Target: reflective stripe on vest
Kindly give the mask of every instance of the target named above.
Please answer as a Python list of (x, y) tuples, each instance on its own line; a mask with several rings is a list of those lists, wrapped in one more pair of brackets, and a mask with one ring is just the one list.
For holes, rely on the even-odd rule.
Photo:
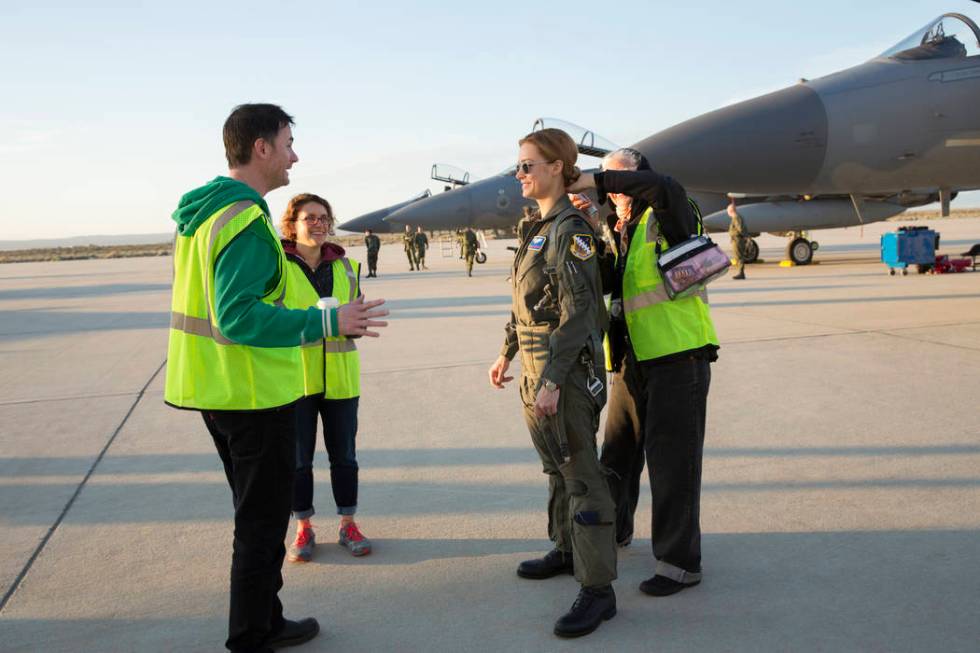
[[(359, 396), (359, 385), (360, 367), (355, 341), (342, 336), (321, 339), (304, 345), (302, 351), (304, 382), (304, 392), (306, 396), (321, 395), (328, 399), (345, 399)], [(290, 308), (307, 308), (316, 304), (319, 298), (317, 292), (299, 263), (289, 260), (287, 264), (287, 274), (289, 278), (288, 291), (285, 298), (285, 305)], [(331, 262), (332, 294), (341, 305), (352, 302), (358, 295), (358, 264), (346, 258), (341, 258)]]
[(658, 224), (652, 217), (652, 209), (648, 208), (642, 216), (628, 250), (623, 283), (623, 305), (631, 343), (638, 360), (649, 360), (718, 343), (713, 324), (710, 317), (706, 292), (674, 300), (668, 298), (657, 264), (656, 244), (660, 237)]
[[(355, 341), (343, 336), (325, 338), (324, 344), (325, 364), (325, 398), (330, 399), (346, 399), (360, 396), (360, 363)], [(345, 257), (334, 261), (332, 265), (333, 279), (332, 296), (336, 298), (340, 304), (350, 303), (356, 299), (359, 293), (358, 282), (360, 264)]]
[[(304, 309), (316, 305), (319, 298), (317, 291), (310, 282), (304, 270), (302, 265), (291, 259), (287, 259), (286, 269), (287, 283), (287, 292), (283, 302), (286, 307), (292, 309)], [(311, 342), (304, 343), (301, 347), (301, 351), (304, 385), (303, 396), (315, 396), (322, 395), (324, 390), (324, 376), (323, 339), (318, 339)]]
[(300, 347), (254, 347), (235, 343), (223, 334), (215, 320), (214, 293), (215, 263), (226, 246), (254, 222), (261, 221), (278, 250), (276, 284), (262, 299), (264, 303), (281, 305), (286, 293), (285, 256), (273, 227), (260, 208), (250, 201), (243, 201), (222, 208), (207, 219), (189, 236), (176, 236), (174, 250), (174, 277), (165, 390), (165, 401), (173, 406), (206, 410), (260, 410), (288, 405), (302, 396), (303, 384)]

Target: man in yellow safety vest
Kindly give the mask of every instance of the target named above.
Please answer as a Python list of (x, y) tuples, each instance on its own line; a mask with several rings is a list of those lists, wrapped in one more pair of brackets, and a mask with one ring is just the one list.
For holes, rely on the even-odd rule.
[(320, 629), (315, 619), (286, 620), (278, 597), (295, 472), (295, 402), (305, 394), (301, 345), (335, 335), (379, 335), (370, 328), (385, 326), (383, 300), (367, 302), (362, 298), (338, 308), (289, 310), (282, 304), (287, 291), (286, 259), (263, 197), (270, 191), (289, 183), (288, 171), (298, 159), (293, 150), (292, 117), (275, 104), (244, 104), (235, 108), (224, 124), (223, 135), (229, 173), (183, 195), (173, 216), (177, 226), (165, 401), (172, 406), (201, 411), (224, 467), (233, 498), (235, 522), (231, 571), (229, 635), (225, 645), (231, 650), (266, 651), (311, 640)]

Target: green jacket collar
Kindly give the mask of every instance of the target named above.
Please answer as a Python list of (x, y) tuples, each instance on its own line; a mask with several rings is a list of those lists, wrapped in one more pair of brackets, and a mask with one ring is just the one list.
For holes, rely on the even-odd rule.
[(198, 227), (220, 209), (238, 201), (247, 200), (255, 202), (269, 216), (269, 209), (267, 203), (254, 189), (242, 182), (227, 177), (219, 176), (206, 184), (185, 194), (180, 200), (177, 209), (172, 213), (172, 218), (177, 224), (178, 235), (189, 236), (193, 235)]

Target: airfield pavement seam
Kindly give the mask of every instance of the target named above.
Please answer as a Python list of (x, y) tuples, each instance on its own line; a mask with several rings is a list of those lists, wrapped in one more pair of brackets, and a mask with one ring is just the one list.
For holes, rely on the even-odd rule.
[(38, 403), (54, 402), (95, 399), (123, 397), (139, 394), (138, 392), (122, 392), (118, 393), (97, 394), (85, 395), (80, 395), (57, 397), (51, 397), (28, 399), (18, 399), (14, 400), (0, 401), (0, 407), (18, 405)]
[(770, 338), (756, 338), (732, 340), (723, 342), (722, 346), (731, 346), (764, 342), (772, 342), (819, 338), (836, 337), (854, 335), (875, 334), (910, 340), (927, 344), (943, 345), (948, 347), (970, 351), (980, 351), (980, 348), (953, 344), (901, 335), (895, 332), (932, 328), (940, 328), (980, 324), (980, 322), (974, 320), (893, 328), (885, 330), (875, 329), (852, 329), (829, 325), (815, 325), (810, 322), (781, 318), (769, 318), (770, 321), (821, 327), (831, 329), (836, 329), (838, 332), (794, 335), (788, 336), (778, 336)]
[[(366, 371), (362, 372), (362, 376), (373, 375), (406, 372), (425, 371), (446, 369), (459, 368), (487, 364), (487, 361), (482, 359), (477, 361), (454, 363), (446, 365), (409, 367), (395, 368)], [(494, 362), (491, 359), (490, 363)]]
[(48, 530), (24, 566), (0, 601), (0, 615), (10, 600), (17, 591), (36, 560), (43, 551), (49, 541), (66, 516), (88, 481), (114, 441), (126, 424), (148, 388), (166, 364), (166, 358), (149, 378), (138, 393), (132, 404), (98, 455), (70, 498), (54, 523)]
[(941, 346), (968, 351), (980, 351), (980, 347), (973, 347), (955, 344), (920, 338), (916, 338), (886, 331), (879, 332), (880, 333), (894, 338)]

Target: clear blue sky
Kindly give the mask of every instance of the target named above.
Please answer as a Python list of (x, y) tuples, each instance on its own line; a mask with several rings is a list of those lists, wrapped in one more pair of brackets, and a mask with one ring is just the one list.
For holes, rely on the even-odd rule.
[(268, 196), (276, 219), (292, 192), (312, 191), (331, 199), (341, 220), (440, 186), (427, 177), (433, 162), (455, 163), (479, 178), (499, 171), (514, 158), (516, 142), (539, 116), (556, 116), (590, 128), (613, 141), (625, 145), (702, 112), (867, 60), (946, 11), (960, 11), (980, 20), (980, 5), (966, 0), (916, 2), (828, 0), (819, 4), (752, 0), (737, 2), (449, 2), (291, 2), (0, 2), (0, 176), (3, 192), (0, 216), (0, 239), (53, 238), (75, 235), (166, 232), (173, 229), (169, 217), (181, 193), (225, 171), (220, 126), (233, 105), (249, 101), (275, 101), (296, 117), (295, 147), (301, 161), (293, 168), (291, 185)]

